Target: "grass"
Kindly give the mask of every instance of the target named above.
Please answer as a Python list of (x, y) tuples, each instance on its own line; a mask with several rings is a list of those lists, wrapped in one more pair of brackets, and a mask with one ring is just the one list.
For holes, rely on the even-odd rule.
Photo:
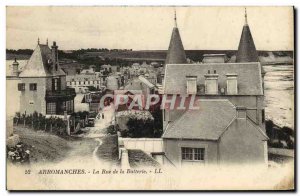
[(29, 129), (18, 127), (14, 129), (14, 133), (19, 135), (21, 142), (23, 142), (26, 148), (30, 150), (30, 162), (59, 162), (68, 158), (74, 158), (82, 156), (92, 155), (93, 151), (98, 144), (95, 140), (88, 138), (75, 138), (67, 136), (63, 138), (53, 134), (41, 131), (33, 131)]

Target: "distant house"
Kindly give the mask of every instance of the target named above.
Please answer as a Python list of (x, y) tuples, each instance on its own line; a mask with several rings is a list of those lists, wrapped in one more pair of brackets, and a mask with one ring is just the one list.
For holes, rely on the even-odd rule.
[(204, 53), (202, 62), (205, 63), (224, 63), (228, 61), (227, 58), (226, 54), (205, 54)]
[(92, 69), (88, 69), (86, 70), (82, 70), (80, 74), (72, 75), (68, 75), (66, 76), (67, 86), (73, 88), (79, 93), (85, 93), (88, 89), (89, 86), (95, 87), (96, 89), (100, 89), (101, 87), (106, 85), (106, 76), (105, 76), (98, 72), (94, 72)]
[(67, 76), (70, 76), (78, 74), (81, 72), (82, 68), (84, 65), (72, 60), (63, 60), (59, 61), (60, 66), (62, 70), (66, 73)]

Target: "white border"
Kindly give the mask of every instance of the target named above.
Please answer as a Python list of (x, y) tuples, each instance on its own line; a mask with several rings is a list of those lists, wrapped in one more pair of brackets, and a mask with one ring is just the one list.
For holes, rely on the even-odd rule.
[[(1, 75), (0, 80), (1, 92), (2, 96), (0, 96), (1, 105), (0, 120), (0, 127), (1, 125), (0, 131), (1, 135), (0, 136), (2, 146), (0, 149), (2, 157), (1, 162), (1, 176), (0, 180), (1, 184), (1, 195), (6, 195), (10, 194), (6, 190), (6, 181), (5, 152), (5, 130), (6, 116), (5, 105), (6, 107), (5, 98), (5, 92), (6, 90), (5, 85), (6, 79), (5, 75), (6, 73), (5, 68), (6, 62), (5, 64), (6, 56), (5, 52), (6, 46), (6, 6), (33, 6), (37, 5), (42, 6), (55, 5), (64, 6), (70, 5), (75, 6), (112, 5), (116, 6), (121, 5), (132, 5), (130, 6), (139, 5), (146, 5), (159, 6), (176, 5), (211, 6), (252, 6), (256, 5), (261, 6), (289, 6), (293, 5), (298, 9), (300, 6), (300, 1), (296, 0), (274, 0), (270, 1), (264, 0), (247, 0), (243, 1), (237, 0), (224, 0), (220, 1), (204, 0), (186, 0), (182, 1), (178, 0), (161, 0), (157, 1), (151, 0), (108, 0), (104, 1), (96, 0), (86, 0), (82, 1), (70, 0), (26, 0), (2, 0), (0, 3), (0, 29), (1, 41), (0, 39), (1, 50), (0, 54), (1, 60), (0, 73)], [(297, 54), (294, 55), (299, 59), (299, 50), (297, 50)], [(299, 75), (299, 67), (297, 70), (297, 75)], [(157, 195), (162, 195), (162, 193), (154, 193)], [(297, 26), (299, 26), (299, 20), (297, 20)], [(299, 154), (299, 150), (297, 150), (297, 157)], [(299, 85), (297, 85), (297, 93), (298, 91)], [(297, 120), (299, 120), (300, 116), (297, 116)], [(27, 194), (25, 193), (20, 193), (20, 195)], [(299, 164), (297, 170), (299, 172)], [(296, 43), (296, 47), (299, 45)], [(106, 193), (100, 193), (103, 194), (108, 194)], [(286, 193), (280, 193), (283, 194), (288, 194)], [(62, 195), (63, 193), (58, 194)]]

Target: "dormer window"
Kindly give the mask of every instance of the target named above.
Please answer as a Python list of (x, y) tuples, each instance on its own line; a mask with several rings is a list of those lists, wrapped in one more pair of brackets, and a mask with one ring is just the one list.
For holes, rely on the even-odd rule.
[(230, 95), (237, 95), (238, 93), (237, 75), (238, 74), (232, 73), (228, 74), (226, 74), (227, 80), (227, 94)]
[(211, 95), (215, 95), (218, 94), (218, 74), (206, 74), (205, 77), (205, 94)]
[(186, 76), (187, 86), (187, 94), (196, 94), (197, 92), (197, 76)]

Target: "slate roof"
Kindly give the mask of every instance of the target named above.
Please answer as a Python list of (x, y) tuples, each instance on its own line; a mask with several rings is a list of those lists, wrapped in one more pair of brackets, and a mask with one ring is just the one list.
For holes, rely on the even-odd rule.
[(259, 62), (258, 55), (251, 33), (250, 29), (247, 23), (243, 26), (243, 28), (240, 40), (236, 57), (236, 62)]
[(124, 90), (143, 90), (142, 82), (137, 78), (134, 79), (127, 84), (124, 88)]
[(129, 150), (128, 151), (128, 155), (130, 167), (134, 168), (145, 167), (152, 167), (157, 168), (155, 167), (160, 167), (160, 165), (157, 161), (147, 154), (141, 150), (137, 149), (131, 149)]
[(165, 64), (180, 64), (187, 63), (186, 57), (183, 45), (181, 39), (179, 31), (177, 27), (174, 27), (173, 30), (169, 46), (166, 59)]
[(172, 139), (194, 139), (213, 140), (217, 140), (226, 129), (236, 117), (236, 109), (234, 105), (230, 101), (226, 100), (217, 99), (209, 100), (198, 100), (200, 101), (199, 105), (200, 109), (198, 110), (189, 110), (185, 112), (182, 116), (170, 125), (167, 128), (162, 137)]
[(226, 74), (231, 73), (235, 73), (239, 76), (237, 77), (238, 83), (238, 95), (263, 95), (262, 83), (261, 72), (261, 67), (260, 63), (256, 62), (257, 63), (220, 63), (198, 64), (181, 64), (171, 65), (173, 64), (166, 65), (165, 71), (164, 88), (164, 94), (186, 94), (186, 76), (197, 76), (197, 85), (205, 85), (205, 79), (204, 75), (208, 73), (209, 69), (211, 74), (215, 69), (218, 76), (218, 82), (219, 88), (225, 88), (227, 84), (226, 83)]
[(140, 76), (138, 77), (140, 81), (141, 81), (150, 88), (154, 88), (155, 87), (154, 84), (153, 84), (148, 80), (142, 76)]
[(30, 58), (25, 66), (23, 70), (20, 74), (20, 77), (44, 77), (56, 75), (65, 75), (64, 71), (61, 69), (59, 65), (58, 66), (58, 71), (53, 71), (52, 66), (48, 64), (48, 60), (51, 59), (51, 52), (50, 48), (46, 45), (38, 44)]

